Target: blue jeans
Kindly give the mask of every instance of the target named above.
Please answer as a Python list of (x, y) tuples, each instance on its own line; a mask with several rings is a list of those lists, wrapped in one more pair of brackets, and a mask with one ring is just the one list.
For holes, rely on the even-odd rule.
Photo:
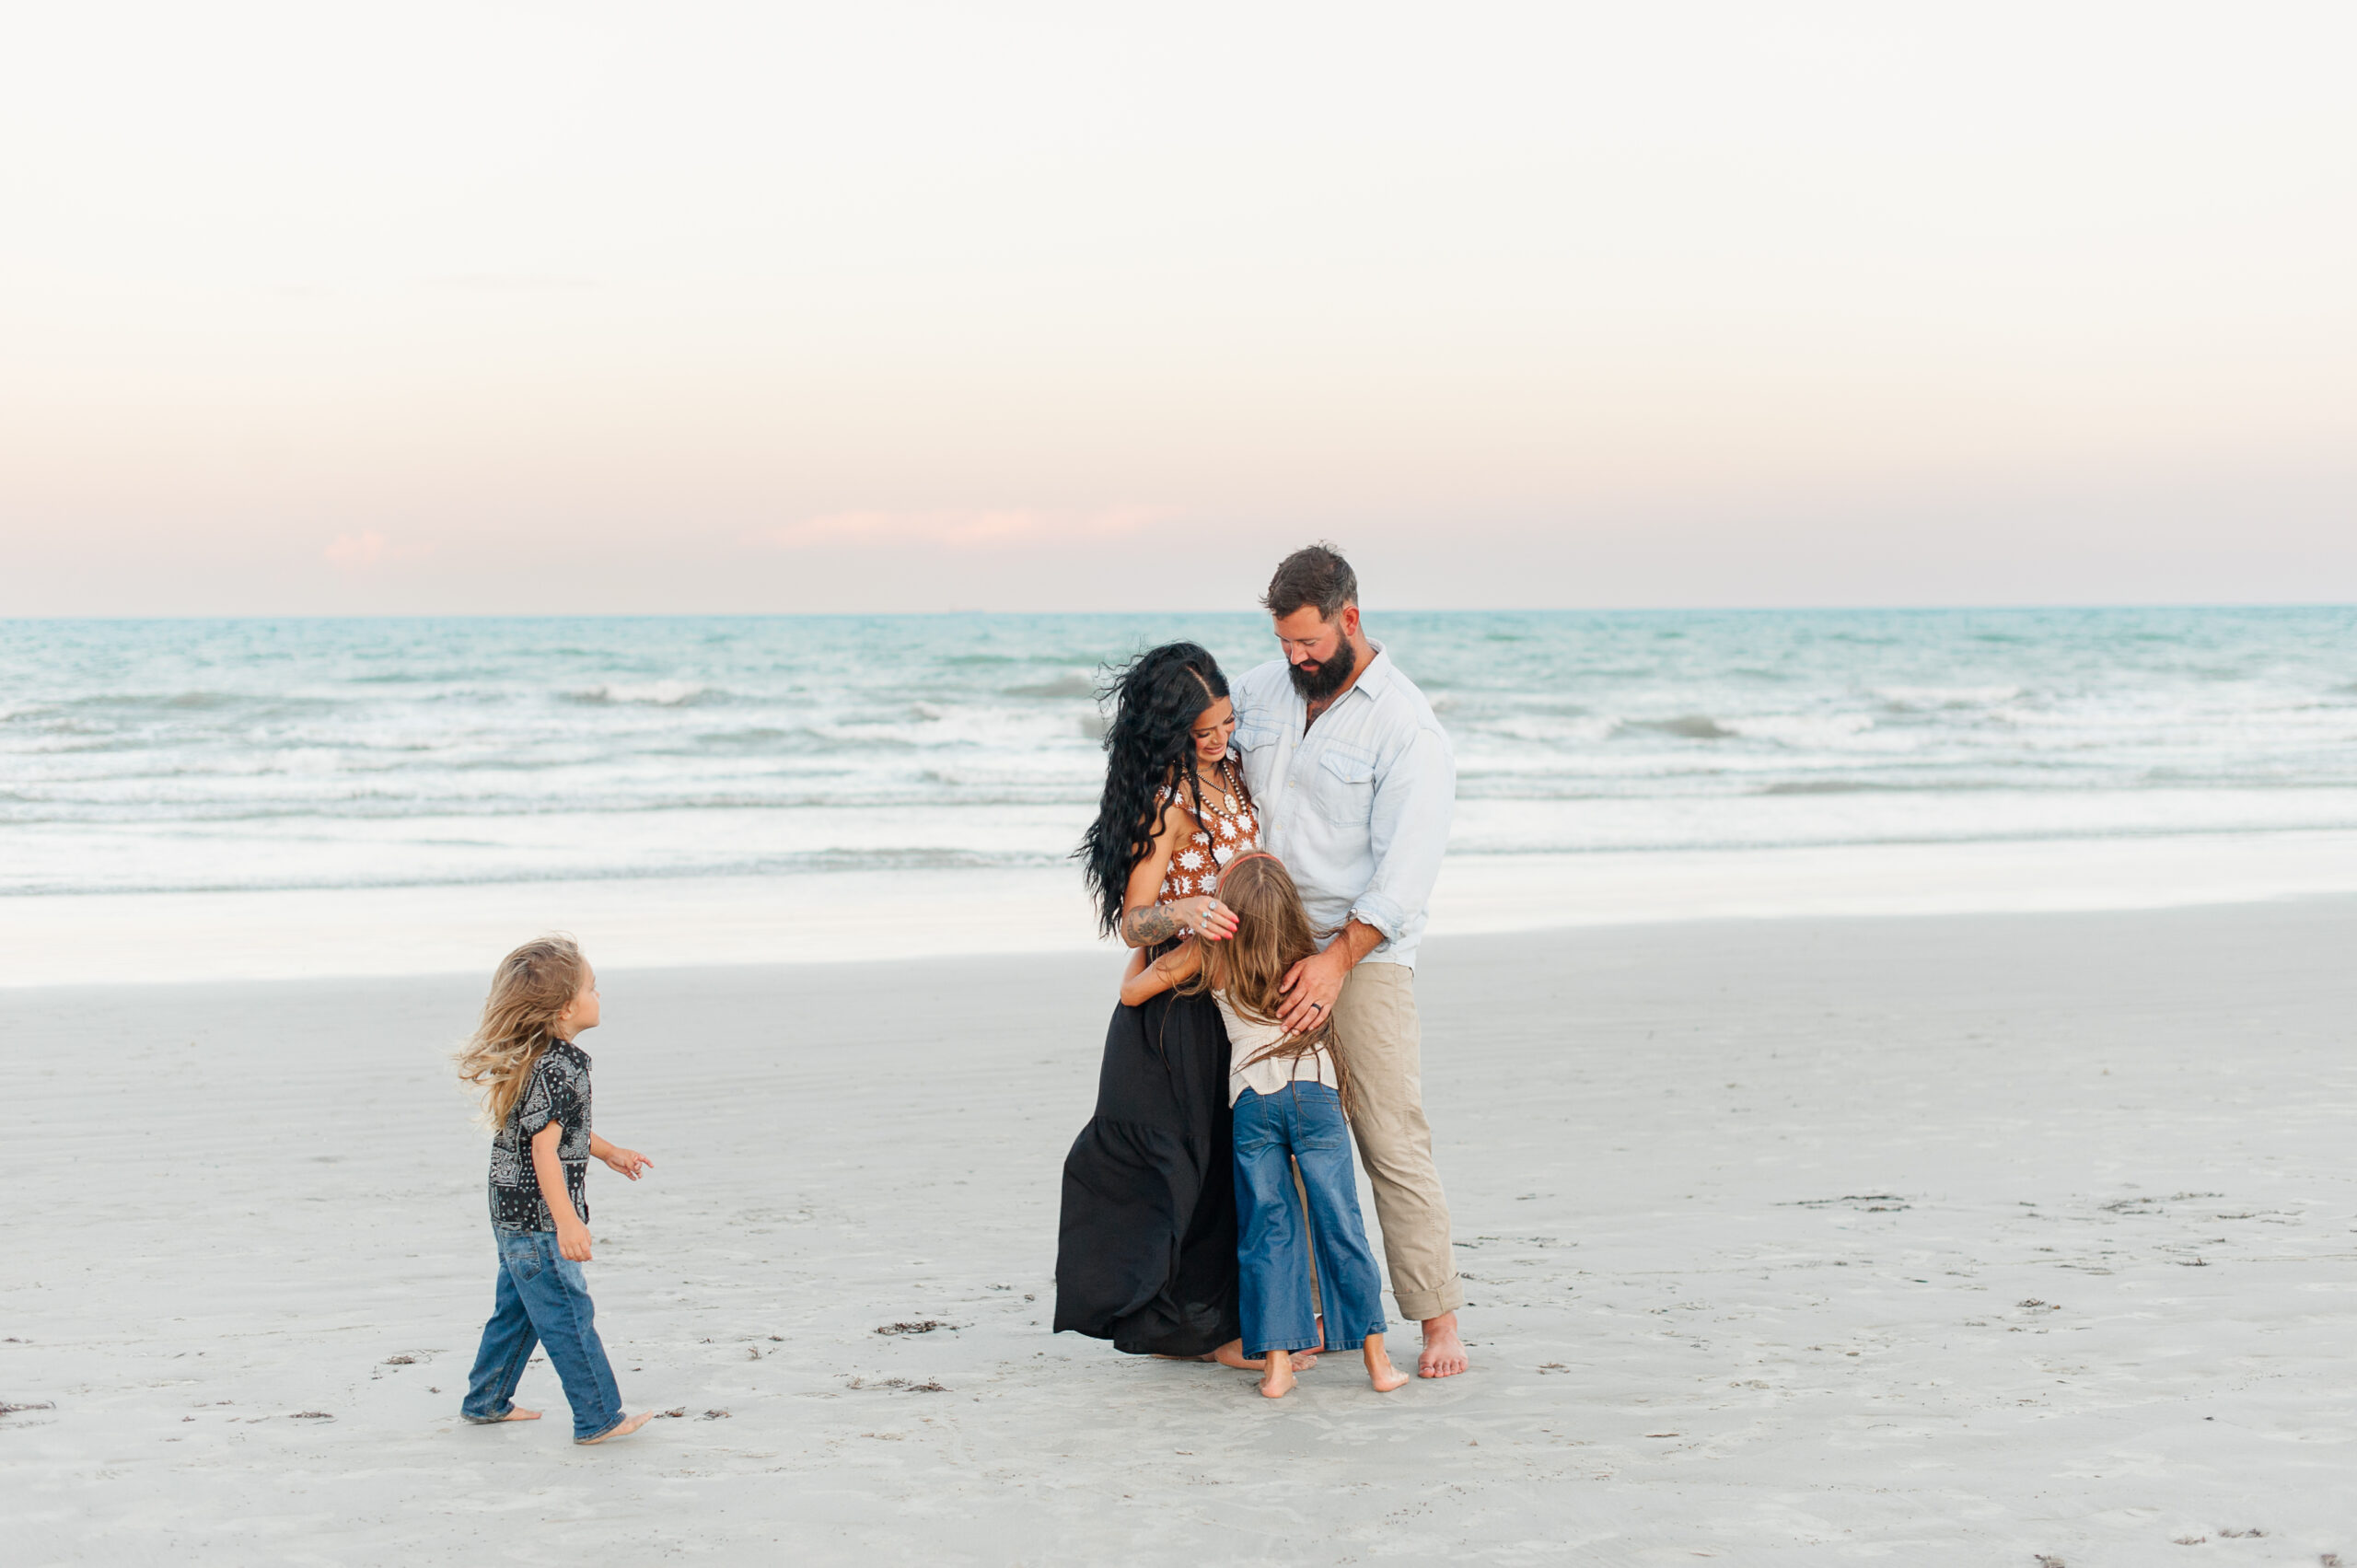
[[(1313, 1265), (1326, 1324), (1326, 1342), (1338, 1349), (1357, 1347), (1367, 1335), (1384, 1332), (1380, 1279), (1359, 1210), (1350, 1133), (1335, 1090), (1320, 1083), (1295, 1083), (1268, 1098), (1246, 1088), (1234, 1108), (1235, 1180), (1239, 1227), (1239, 1299), (1245, 1355), (1256, 1358), (1275, 1348), (1295, 1352), (1320, 1343), (1310, 1294)], [(1305, 1217), (1292, 1175), (1297, 1163), (1309, 1206)]]
[(621, 1402), (610, 1363), (594, 1326), (594, 1308), (580, 1265), (560, 1256), (554, 1233), (495, 1230), (500, 1263), (494, 1313), (486, 1323), (461, 1412), (471, 1423), (501, 1421), (513, 1407), (514, 1394), (537, 1342), (544, 1347), (572, 1408), (575, 1441), (600, 1435), (623, 1420)]

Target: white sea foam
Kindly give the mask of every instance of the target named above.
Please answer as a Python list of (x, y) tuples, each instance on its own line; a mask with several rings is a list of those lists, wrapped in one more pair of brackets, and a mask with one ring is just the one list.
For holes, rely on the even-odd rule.
[(1873, 687), (1873, 693), (1895, 708), (1912, 710), (1932, 710), (1992, 706), (2011, 702), (2023, 694), (2023, 688), (2015, 684), (1970, 687), (1905, 686), (1888, 685)]
[(574, 694), (584, 702), (677, 706), (706, 695), (707, 688), (694, 681), (672, 679), (644, 682), (606, 682), (586, 689)]

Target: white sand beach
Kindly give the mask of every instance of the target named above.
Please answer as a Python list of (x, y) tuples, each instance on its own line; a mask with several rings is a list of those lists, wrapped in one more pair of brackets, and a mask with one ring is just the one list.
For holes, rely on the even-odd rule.
[[(2357, 6), (1559, 5), (1352, 6), (249, 5), (19, 6), (0, 40), (0, 1568), (2357, 1568), (2357, 207), (2348, 202)], [(1093, 1142), (1148, 1198), (1076, 1161), (1074, 1253), (1149, 1280), (1171, 1229), (1150, 1187), (1198, 1193), (1217, 1040), (1141, 1058), (1102, 914), (1141, 936), (1178, 926), (1303, 960), (1364, 1095), (1413, 1304), (1458, 1263), (1469, 1372), (1376, 1393), (1348, 1347), (1271, 1400), (1251, 1374), (1053, 1333), (1063, 1164), (1097, 1109), (1109, 1018), (1123, 1028)], [(460, 1407), (496, 1292), (548, 1289), (491, 1230), (493, 1137), (454, 1069), (505, 955), (564, 934), (598, 973), (591, 1131), (654, 1162), (640, 1182), (591, 1160), (589, 1291), (633, 1430), (585, 1448), (545, 1353), (517, 1393), (546, 1420), (470, 1423)], [(505, 972), (494, 1049), (586, 1018), (572, 954)], [(1345, 1001), (1325, 982), (1374, 941), (1417, 962), (1421, 1080), (1382, 978)], [(1435, 1237), (1409, 1089), (1420, 1090), (1455, 1236)], [(561, 1057), (531, 1090), (577, 1135), (578, 1065)], [(1193, 1299), (1205, 1232), (1185, 1225), (1164, 1279)], [(1250, 1014), (1258, 963), (1207, 970)], [(1393, 1318), (1393, 1365), (1418, 1365), (1421, 1326)]]
[(1341, 1357), (1271, 1404), (1239, 1373), (1134, 1360), (1048, 1330), (1059, 1160), (1087, 1113), (1112, 970), (1102, 954), (685, 970), (609, 967), (597, 1057), (598, 1128), (657, 1160), (643, 1185), (592, 1173), (600, 1320), (631, 1404), (685, 1412), (607, 1449), (574, 1448), (544, 1365), (523, 1391), (558, 1419), (495, 1430), (461, 1424), (455, 1408), (492, 1289), (481, 1145), (442, 1059), (481, 996), (477, 976), (10, 989), (0, 996), (8, 1267), (0, 1275), (0, 1497), (12, 1563), (422, 1563), (606, 1560), (843, 1563), (1795, 1562), (2308, 1564), (2357, 1552), (2357, 1417), (2346, 1378), (2357, 1296), (2355, 899), (2167, 910), (1678, 923), (1432, 940), (1422, 968), (1427, 1092), (1469, 1288), (1473, 1374), (1376, 1397)]

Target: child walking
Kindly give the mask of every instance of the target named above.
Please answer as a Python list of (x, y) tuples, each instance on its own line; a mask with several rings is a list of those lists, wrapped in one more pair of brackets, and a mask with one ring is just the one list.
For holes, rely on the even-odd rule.
[(458, 1058), (460, 1078), (482, 1091), (485, 1121), (496, 1130), (490, 1163), (489, 1199), (500, 1264), (494, 1313), (487, 1322), (460, 1411), (477, 1425), (539, 1419), (541, 1412), (515, 1406), (513, 1397), (536, 1344), (544, 1348), (572, 1408), (575, 1443), (594, 1445), (637, 1431), (654, 1413), (625, 1414), (608, 1357), (594, 1326), (594, 1308), (580, 1265), (593, 1257), (585, 1190), (586, 1163), (593, 1156), (634, 1181), (653, 1163), (641, 1154), (611, 1144), (592, 1132), (590, 1060), (574, 1040), (600, 1021), (594, 971), (571, 939), (547, 936), (520, 946), (499, 964), (476, 1031)]
[[(1379, 1276), (1361, 1218), (1346, 1112), (1348, 1084), (1329, 1021), (1302, 1035), (1288, 1035), (1277, 1022), (1285, 975), (1319, 948), (1315, 931), (1290, 875), (1275, 855), (1256, 850), (1232, 859), (1220, 878), (1213, 908), (1226, 907), (1238, 920), (1234, 936), (1209, 946), (1190, 938), (1149, 965), (1142, 950), (1132, 955), (1121, 991), (1122, 1003), (1134, 1006), (1167, 988), (1213, 992), (1230, 1038), (1235, 1181), (1239, 1224), (1239, 1304), (1246, 1359), (1266, 1359), (1259, 1390), (1267, 1398), (1282, 1398), (1295, 1387), (1295, 1353), (1359, 1343), (1373, 1388), (1388, 1393), (1410, 1381), (1387, 1359)], [(1322, 1337), (1311, 1295), (1313, 1271), (1326, 1326)]]

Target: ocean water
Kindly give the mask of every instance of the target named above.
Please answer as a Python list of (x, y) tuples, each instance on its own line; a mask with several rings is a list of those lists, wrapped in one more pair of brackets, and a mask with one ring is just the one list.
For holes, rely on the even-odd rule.
[[(1203, 641), (1235, 674), (1274, 653), (1260, 615), (0, 621), (0, 893), (308, 888), (867, 869), (1049, 866), (1066, 855), (1088, 819), (1102, 773), (1097, 689), (1106, 663), (1172, 636)], [(1462, 783), (1452, 853), (1469, 855), (2088, 838), (2357, 828), (2357, 610), (2170, 609), (1876, 611), (1381, 613), (1369, 628), (1430, 695), (1457, 744)]]

